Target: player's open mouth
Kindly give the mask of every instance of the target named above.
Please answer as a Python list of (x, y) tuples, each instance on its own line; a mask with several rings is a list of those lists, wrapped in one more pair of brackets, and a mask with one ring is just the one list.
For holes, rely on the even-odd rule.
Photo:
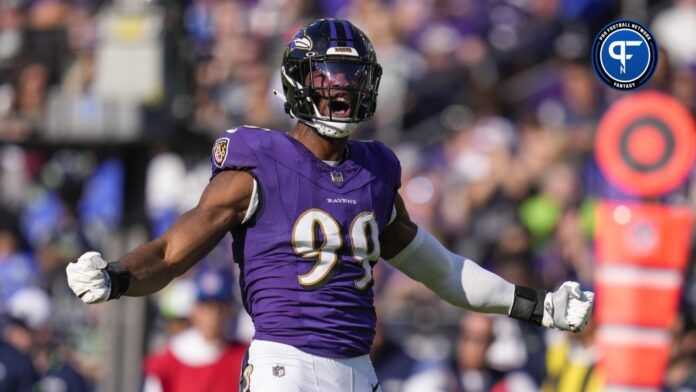
[(351, 114), (351, 110), (350, 99), (346, 96), (335, 96), (331, 98), (330, 104), (330, 108), (332, 117), (344, 119), (349, 118)]

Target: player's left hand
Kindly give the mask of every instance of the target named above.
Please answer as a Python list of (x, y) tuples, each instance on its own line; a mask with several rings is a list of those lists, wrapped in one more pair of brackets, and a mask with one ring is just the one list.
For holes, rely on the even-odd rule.
[(544, 303), (544, 313), (542, 321), (542, 325), (549, 328), (553, 328), (575, 332), (579, 332), (584, 328), (588, 321), (592, 311), (594, 299), (594, 293), (589, 291), (582, 292), (578, 282), (566, 282), (561, 285), (557, 291), (546, 295)]

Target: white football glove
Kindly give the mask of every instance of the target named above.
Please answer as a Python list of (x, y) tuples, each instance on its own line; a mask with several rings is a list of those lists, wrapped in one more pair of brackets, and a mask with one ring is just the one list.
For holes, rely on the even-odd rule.
[(544, 312), (542, 321), (542, 325), (549, 328), (553, 328), (575, 332), (581, 331), (585, 326), (589, 320), (592, 311), (594, 298), (594, 293), (589, 291), (581, 291), (579, 282), (564, 282), (556, 292), (546, 294), (544, 305)]
[(80, 256), (77, 261), (69, 264), (66, 268), (68, 284), (74, 293), (85, 303), (90, 304), (103, 302), (108, 300), (111, 292), (111, 286), (109, 277), (106, 271), (107, 261), (103, 259), (99, 252), (88, 252)]

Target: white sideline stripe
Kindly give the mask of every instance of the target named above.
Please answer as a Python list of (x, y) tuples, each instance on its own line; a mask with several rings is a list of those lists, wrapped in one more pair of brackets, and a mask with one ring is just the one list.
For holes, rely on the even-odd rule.
[(657, 392), (661, 390), (657, 388), (642, 387), (623, 385), (618, 385), (614, 384), (612, 385), (605, 385), (602, 391), (609, 392)]
[(597, 334), (597, 339), (602, 342), (625, 345), (660, 346), (669, 345), (671, 341), (671, 337), (669, 331), (665, 329), (636, 327), (634, 326), (604, 325), (599, 327)]
[(672, 289), (680, 287), (683, 280), (682, 275), (678, 270), (668, 269), (648, 268), (635, 266), (613, 265), (601, 265), (596, 269), (595, 278), (598, 283), (614, 285), (629, 286), (646, 286), (656, 288)]

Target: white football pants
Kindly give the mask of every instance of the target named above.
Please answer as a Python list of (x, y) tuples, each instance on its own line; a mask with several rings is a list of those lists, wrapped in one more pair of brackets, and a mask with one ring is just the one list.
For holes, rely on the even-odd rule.
[(327, 358), (306, 353), (292, 346), (274, 342), (259, 340), (253, 340), (248, 351), (248, 363), (242, 368), (241, 392), (382, 392), (381, 388), (368, 355), (352, 358)]

